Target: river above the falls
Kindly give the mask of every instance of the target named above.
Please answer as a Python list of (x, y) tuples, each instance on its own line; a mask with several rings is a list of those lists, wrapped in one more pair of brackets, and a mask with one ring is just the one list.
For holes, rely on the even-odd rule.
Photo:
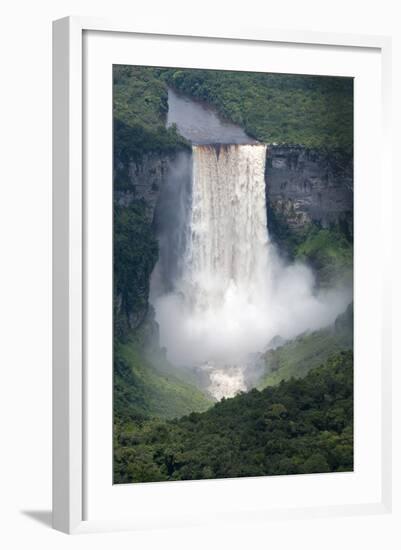
[(213, 144), (217, 143), (226, 144), (255, 144), (258, 142), (247, 135), (241, 127), (230, 122), (223, 120), (213, 108), (201, 102), (194, 101), (187, 97), (177, 94), (173, 89), (169, 88), (168, 93), (168, 101), (169, 107), (167, 121), (167, 127), (171, 126), (175, 124), (180, 134), (194, 144)]

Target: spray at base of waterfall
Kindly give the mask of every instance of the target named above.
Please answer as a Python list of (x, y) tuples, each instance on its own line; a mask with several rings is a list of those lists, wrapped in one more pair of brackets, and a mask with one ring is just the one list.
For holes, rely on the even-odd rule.
[(259, 366), (254, 357), (266, 351), (274, 338), (290, 339), (305, 331), (312, 331), (331, 324), (352, 299), (352, 289), (340, 288), (317, 292), (313, 272), (307, 267), (299, 263), (287, 265), (280, 259), (268, 236), (264, 177), (266, 150), (265, 145), (193, 146), (192, 186), (191, 195), (182, 197), (181, 203), (188, 206), (180, 233), (184, 245), (180, 252), (179, 267), (169, 289), (159, 290), (157, 281), (163, 280), (160, 261), (152, 276), (151, 297), (160, 329), (160, 342), (167, 350), (167, 358), (176, 365), (192, 368), (206, 376), (206, 389), (217, 399), (249, 389)]

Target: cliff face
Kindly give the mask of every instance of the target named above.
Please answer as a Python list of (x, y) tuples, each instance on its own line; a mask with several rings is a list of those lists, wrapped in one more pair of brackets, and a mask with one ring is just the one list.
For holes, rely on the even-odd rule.
[(339, 225), (352, 236), (353, 186), (353, 168), (352, 157), (333, 152), (328, 153), (309, 150), (301, 147), (287, 146), (268, 146), (266, 165), (266, 197), (268, 207), (280, 222), (286, 224), (292, 231), (299, 232), (309, 223), (314, 222), (325, 228), (334, 225)]
[[(293, 146), (268, 146), (265, 176), (267, 205), (294, 230), (299, 230), (311, 222), (316, 222), (325, 227), (343, 222), (348, 224), (352, 234), (353, 186), (353, 164), (351, 159), (337, 153), (324, 153)], [(115, 190), (115, 202), (121, 206), (128, 206), (135, 200), (143, 200), (149, 221), (153, 220), (161, 189), (172, 179), (185, 176), (184, 170), (189, 177), (190, 171), (189, 166), (190, 153), (180, 152), (173, 155), (145, 154), (139, 162), (130, 162), (128, 168), (128, 182), (123, 188), (119, 187)], [(180, 174), (177, 170), (178, 162), (180, 166)]]
[(145, 208), (146, 216), (149, 222), (153, 221), (155, 208), (160, 194), (160, 190), (171, 172), (171, 168), (175, 161), (175, 155), (161, 155), (157, 153), (144, 154), (140, 161), (130, 161), (127, 168), (127, 180), (124, 186), (117, 186), (114, 192), (114, 200), (117, 205), (124, 207), (128, 207), (135, 201), (142, 201)]
[[(174, 189), (185, 183), (189, 183), (191, 178), (191, 153), (182, 149), (177, 149), (174, 153), (166, 154), (155, 153), (145, 154), (137, 161), (131, 160), (125, 164), (117, 163), (115, 176), (114, 197), (115, 214), (114, 221), (114, 290), (115, 294), (114, 303), (116, 319), (120, 319), (121, 335), (128, 329), (135, 329), (142, 325), (144, 330), (154, 333), (157, 327), (154, 321), (154, 313), (149, 303), (149, 292), (150, 276), (157, 261), (160, 256), (157, 243), (157, 235), (169, 230), (168, 226), (175, 217), (178, 206)], [(166, 211), (171, 212), (170, 216), (164, 215)], [(161, 256), (162, 262), (168, 261)], [(155, 213), (159, 208), (160, 214)]]

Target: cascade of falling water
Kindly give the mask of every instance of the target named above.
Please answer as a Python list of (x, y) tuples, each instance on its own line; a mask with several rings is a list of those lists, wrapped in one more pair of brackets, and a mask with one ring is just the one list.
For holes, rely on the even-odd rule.
[[(157, 294), (154, 282), (152, 296), (160, 331), (160, 344), (166, 348), (168, 359), (177, 366), (195, 367), (208, 377), (208, 391), (218, 399), (224, 396), (229, 397), (248, 388), (258, 371), (258, 355), (267, 349), (273, 337), (292, 338), (304, 331), (327, 326), (344, 310), (350, 297), (342, 291), (324, 294), (314, 293), (314, 279), (312, 271), (300, 262), (285, 266), (277, 256), (269, 240), (267, 225), (265, 168), (266, 146), (262, 144), (221, 144), (217, 145), (194, 145), (192, 149), (192, 182), (190, 194), (184, 202), (187, 209), (184, 217), (177, 215), (177, 220), (183, 220), (180, 230), (184, 246), (180, 248), (179, 269), (170, 289)], [(156, 265), (154, 280), (158, 269)]]
[[(211, 320), (219, 320), (228, 334), (241, 331), (241, 323), (248, 321), (241, 316), (245, 307), (248, 311), (253, 308), (257, 311), (267, 295), (268, 273), (268, 241), (264, 179), (266, 146), (261, 144), (234, 145), (193, 145), (192, 199), (187, 228), (186, 248), (183, 255), (182, 274), (176, 286), (182, 299), (182, 307), (186, 312), (186, 329), (188, 337), (199, 341), (207, 328), (212, 326)], [(206, 357), (200, 367), (209, 373), (210, 380), (209, 391), (217, 398), (233, 395), (246, 387), (243, 362), (247, 359), (239, 355), (237, 350), (223, 346), (211, 352), (212, 356)], [(206, 349), (210, 343), (205, 342)]]
[(193, 145), (193, 171), (192, 204), (189, 220), (189, 236), (184, 257), (184, 271), (181, 283), (181, 289), (186, 299), (193, 309), (212, 310), (221, 306), (229, 292), (239, 292), (249, 302), (261, 301), (266, 291), (268, 267), (268, 237), (267, 228), (264, 173), (265, 169), (266, 145)]

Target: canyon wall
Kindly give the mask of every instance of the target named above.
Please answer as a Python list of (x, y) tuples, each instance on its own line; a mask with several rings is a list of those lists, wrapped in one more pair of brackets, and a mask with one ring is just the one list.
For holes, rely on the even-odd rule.
[[(353, 189), (353, 167), (352, 158), (336, 152), (325, 153), (294, 146), (268, 146), (265, 174), (267, 207), (293, 230), (301, 230), (306, 224), (314, 222), (324, 227), (341, 224), (352, 233)], [(186, 162), (189, 179), (190, 175), (189, 159), (190, 153), (180, 151), (174, 155), (161, 155), (156, 153), (144, 155), (141, 161), (128, 163), (128, 181), (124, 188), (117, 187), (114, 196), (116, 203), (122, 206), (127, 206), (134, 200), (142, 200), (146, 206), (148, 218), (152, 222), (162, 187), (173, 178), (183, 177), (177, 174), (176, 164)]]
[(173, 170), (175, 164), (179, 153), (171, 155), (164, 155), (157, 153), (150, 153), (143, 155), (139, 161), (130, 161), (127, 167), (119, 166), (120, 170), (126, 169), (126, 176), (124, 185), (115, 185), (114, 192), (114, 200), (116, 204), (123, 207), (127, 207), (135, 201), (142, 201), (145, 208), (146, 216), (150, 222), (153, 222), (155, 209), (160, 195), (160, 191), (164, 186)]
[(353, 165), (351, 155), (347, 155), (336, 152), (323, 152), (311, 150), (295, 146), (268, 146), (266, 169), (266, 194), (268, 211), (272, 214), (270, 232), (274, 235), (276, 228), (274, 221), (288, 226), (292, 231), (299, 232), (304, 230), (305, 226), (313, 222), (324, 228), (338, 226), (350, 237), (353, 233)]

